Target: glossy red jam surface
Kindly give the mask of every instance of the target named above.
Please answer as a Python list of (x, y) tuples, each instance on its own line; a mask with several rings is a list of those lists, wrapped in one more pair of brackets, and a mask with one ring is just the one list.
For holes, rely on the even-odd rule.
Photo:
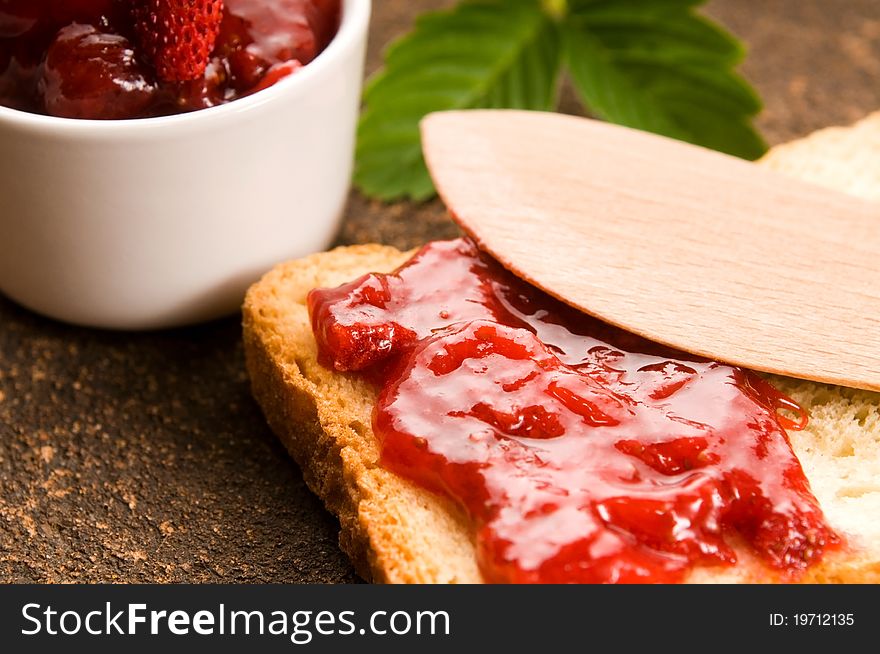
[(128, 6), (133, 0), (0, 0), (0, 105), (34, 113), (73, 118), (110, 119), (138, 118), (189, 112), (229, 102), (266, 88), (314, 59), (334, 37), (339, 22), (340, 0), (225, 0), (223, 22), (204, 76), (185, 82), (161, 82), (138, 50)]
[[(735, 537), (782, 575), (796, 575), (840, 542), (826, 522), (784, 430), (805, 427), (807, 414), (754, 373), (667, 349), (589, 318), (522, 282), (479, 253), (468, 239), (431, 243), (394, 274), (371, 274), (338, 288), (314, 290), (308, 302), (323, 365), (342, 371), (359, 371), (380, 386), (373, 427), (382, 444), (383, 465), (433, 491), (452, 498), (468, 512), (475, 525), (480, 567), (490, 582), (676, 582), (695, 565), (733, 565), (738, 558), (729, 543)], [(780, 409), (797, 415), (796, 421), (779, 414)]]

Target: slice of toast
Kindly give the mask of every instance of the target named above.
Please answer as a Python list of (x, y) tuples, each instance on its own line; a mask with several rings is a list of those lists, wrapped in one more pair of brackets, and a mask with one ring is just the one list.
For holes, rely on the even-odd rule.
[[(337, 286), (368, 272), (390, 272), (412, 254), (377, 245), (344, 247), (280, 265), (249, 290), (244, 307), (244, 337), (246, 357), (254, 393), (271, 426), (303, 470), (308, 485), (341, 520), (340, 543), (364, 579), (393, 583), (481, 583), (468, 521), (454, 503), (428, 492), (379, 466), (379, 447), (370, 425), (376, 390), (363, 379), (326, 370), (319, 364), (306, 306), (306, 295), (312, 288)], [(880, 582), (880, 394), (776, 377), (771, 381), (812, 413), (809, 428), (789, 436), (830, 524), (846, 536), (848, 547), (829, 554), (800, 580), (810, 582)], [(880, 140), (880, 114), (852, 128), (825, 130), (801, 141), (774, 149), (763, 165), (868, 196), (880, 197), (880, 160), (860, 161), (860, 152), (867, 142)], [(780, 579), (739, 546), (740, 563), (731, 568), (703, 567), (690, 574), (690, 582), (768, 582)]]

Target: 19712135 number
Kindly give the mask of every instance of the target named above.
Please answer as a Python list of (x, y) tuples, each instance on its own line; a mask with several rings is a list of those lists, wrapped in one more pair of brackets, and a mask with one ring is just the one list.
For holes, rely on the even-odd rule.
[(854, 625), (854, 613), (796, 613), (788, 616), (778, 613), (772, 613), (770, 616), (770, 626), (850, 626)]

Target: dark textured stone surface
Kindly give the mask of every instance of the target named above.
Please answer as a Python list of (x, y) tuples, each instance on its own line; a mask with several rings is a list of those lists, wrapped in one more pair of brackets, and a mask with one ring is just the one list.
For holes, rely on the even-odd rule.
[[(327, 582), (354, 581), (354, 573), (336, 545), (336, 524), (304, 486), (299, 471), (272, 437), (248, 393), (236, 318), (196, 328), (151, 334), (113, 334), (58, 325), (0, 299), (0, 581), (56, 581)], [(771, 143), (787, 140), (828, 124), (852, 122), (880, 105), (880, 15), (875, 0), (714, 0), (708, 10), (751, 44), (751, 54), (743, 69), (763, 95), (767, 108), (759, 123)], [(405, 247), (455, 232), (438, 204), (382, 206), (353, 194), (341, 242), (381, 241)], [(449, 2), (376, 1), (369, 69), (377, 67), (381, 45), (408, 27), (417, 11)]]

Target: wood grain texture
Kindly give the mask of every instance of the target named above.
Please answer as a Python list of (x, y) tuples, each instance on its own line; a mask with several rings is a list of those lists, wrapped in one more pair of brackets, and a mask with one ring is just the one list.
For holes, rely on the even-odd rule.
[(582, 118), (547, 113), (491, 110), (433, 114), (422, 123), (426, 158), (441, 197), (461, 227), (505, 266), (553, 295), (594, 316), (654, 340), (696, 354), (763, 371), (880, 391), (880, 205), (807, 184), (728, 156), (653, 135)]

